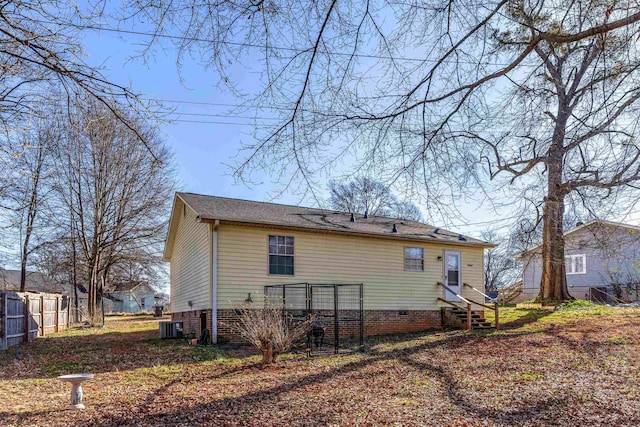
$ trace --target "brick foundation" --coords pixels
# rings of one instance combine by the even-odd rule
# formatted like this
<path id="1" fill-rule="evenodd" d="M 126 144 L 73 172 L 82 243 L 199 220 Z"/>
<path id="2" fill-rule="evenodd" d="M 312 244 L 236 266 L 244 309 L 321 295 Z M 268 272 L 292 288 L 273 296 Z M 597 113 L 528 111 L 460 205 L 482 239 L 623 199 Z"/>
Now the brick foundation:
<path id="1" fill-rule="evenodd" d="M 223 309 L 218 311 L 217 316 L 217 323 L 218 343 L 225 343 L 229 342 L 234 343 L 243 343 L 242 339 L 235 333 L 234 333 L 229 325 L 238 322 L 238 315 L 231 309 Z"/>
<path id="2" fill-rule="evenodd" d="M 413 310 L 364 310 L 364 335 L 369 336 L 398 333 L 417 332 L 433 329 L 443 329 L 442 319 L 448 315 L 440 310 L 423 311 Z M 184 325 L 184 330 L 186 334 L 194 333 L 197 338 L 201 333 L 200 324 L 200 314 L 205 313 L 207 317 L 207 327 L 211 330 L 212 321 L 211 310 L 194 310 L 196 311 L 172 313 L 172 321 L 182 321 Z M 237 316 L 233 309 L 220 309 L 218 313 L 218 343 L 242 343 L 240 337 L 233 333 L 229 325 L 237 321 Z M 340 322 L 340 338 L 359 336 L 359 321 Z M 324 322 L 326 336 L 332 339 L 334 331 L 334 325 L 332 321 Z M 453 316 L 444 321 L 450 325 L 459 320 Z M 343 315 L 351 314 L 356 318 L 357 312 L 352 313 L 343 313 Z"/>
<path id="3" fill-rule="evenodd" d="M 364 310 L 364 335 L 368 336 L 397 333 L 418 332 L 436 328 L 442 328 L 442 319 L 440 310 L 427 311 L 373 310 Z M 237 320 L 237 315 L 230 309 L 218 310 L 218 338 L 219 342 L 241 343 L 240 338 L 232 332 L 228 325 Z M 340 323 L 340 338 L 359 336 L 360 330 L 359 322 L 354 321 Z M 333 338 L 334 328 L 333 321 L 324 323 L 326 337 Z M 343 313 L 343 315 L 353 314 L 355 318 L 356 313 Z"/>
<path id="4" fill-rule="evenodd" d="M 212 318 L 212 314 L 211 310 L 193 310 L 195 311 L 172 313 L 171 317 L 172 321 L 179 321 L 183 322 L 184 330 L 184 334 L 195 334 L 196 337 L 199 337 L 202 332 L 200 325 L 201 324 L 200 317 L 202 313 L 206 314 L 207 318 L 206 323 L 208 328 L 211 332 Z"/>

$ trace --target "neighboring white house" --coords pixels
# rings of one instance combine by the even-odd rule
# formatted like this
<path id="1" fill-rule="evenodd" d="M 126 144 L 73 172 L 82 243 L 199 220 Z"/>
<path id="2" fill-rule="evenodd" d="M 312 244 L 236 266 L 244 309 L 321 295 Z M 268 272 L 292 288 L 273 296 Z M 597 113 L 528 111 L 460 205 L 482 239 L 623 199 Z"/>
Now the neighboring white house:
<path id="1" fill-rule="evenodd" d="M 133 281 L 123 283 L 115 284 L 108 286 L 105 293 L 105 311 L 108 313 L 128 313 L 149 312 L 153 311 L 156 301 L 156 290 L 145 281 Z"/>
<path id="2" fill-rule="evenodd" d="M 574 298 L 598 301 L 610 301 L 615 298 L 638 300 L 638 285 L 640 281 L 640 226 L 601 220 L 593 220 L 565 232 L 565 262 L 568 290 Z M 535 298 L 539 292 L 542 271 L 541 246 L 539 245 L 518 256 L 524 264 L 523 271 L 523 293 L 520 299 L 525 300 Z"/>
<path id="3" fill-rule="evenodd" d="M 248 304 L 260 308 L 266 285 L 307 283 L 363 283 L 363 294 L 365 334 L 415 331 L 442 326 L 441 308 L 449 305 L 439 300 L 460 301 L 456 294 L 479 300 L 478 295 L 464 283 L 484 290 L 483 248 L 494 246 L 486 242 L 422 223 L 392 218 L 357 215 L 342 212 L 185 193 L 176 193 L 163 258 L 170 263 L 170 289 L 173 320 L 185 322 L 185 330 L 197 333 L 205 326 L 211 330 L 214 341 L 226 333 L 225 322 L 235 318 L 234 308 Z M 442 284 L 448 286 L 453 292 L 446 291 Z"/>

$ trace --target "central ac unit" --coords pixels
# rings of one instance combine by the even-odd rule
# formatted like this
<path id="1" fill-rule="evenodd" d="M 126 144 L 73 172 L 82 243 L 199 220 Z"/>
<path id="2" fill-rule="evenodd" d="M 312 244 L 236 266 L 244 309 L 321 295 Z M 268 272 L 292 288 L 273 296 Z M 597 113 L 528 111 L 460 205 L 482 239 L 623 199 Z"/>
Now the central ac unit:
<path id="1" fill-rule="evenodd" d="M 183 335 L 183 322 L 179 321 L 165 321 L 159 322 L 160 330 L 160 339 L 181 338 Z"/>

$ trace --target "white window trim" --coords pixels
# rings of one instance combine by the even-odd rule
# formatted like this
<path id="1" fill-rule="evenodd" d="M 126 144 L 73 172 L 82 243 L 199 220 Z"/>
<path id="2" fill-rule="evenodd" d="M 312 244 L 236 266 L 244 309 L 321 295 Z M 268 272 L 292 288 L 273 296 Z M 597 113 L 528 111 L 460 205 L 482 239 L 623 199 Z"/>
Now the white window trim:
<path id="1" fill-rule="evenodd" d="M 295 236 L 285 235 L 280 235 L 270 234 L 267 238 L 267 272 L 269 276 L 279 276 L 294 277 L 296 272 L 295 262 Z M 294 254 L 283 254 L 271 253 L 269 249 L 269 237 L 285 237 L 285 238 L 289 237 L 294 239 L 294 244 L 293 246 L 294 250 Z M 289 275 L 290 274 L 283 274 L 271 273 L 270 268 L 270 255 L 288 257 L 292 258 L 293 262 L 293 274 Z"/>
<path id="2" fill-rule="evenodd" d="M 567 275 L 575 275 L 586 274 L 586 254 L 573 254 L 571 255 L 565 255 L 565 266 Z M 582 263 L 583 271 L 575 271 L 576 261 L 577 258 L 582 258 Z"/>
<path id="3" fill-rule="evenodd" d="M 403 251 L 404 259 L 403 257 L 404 269 L 405 271 L 418 272 L 424 272 L 424 248 L 418 247 L 404 247 Z M 414 258 L 406 257 L 406 249 L 421 249 L 422 251 L 422 258 Z M 407 268 L 406 260 L 421 260 L 422 262 L 422 268 L 420 269 L 415 269 Z"/>

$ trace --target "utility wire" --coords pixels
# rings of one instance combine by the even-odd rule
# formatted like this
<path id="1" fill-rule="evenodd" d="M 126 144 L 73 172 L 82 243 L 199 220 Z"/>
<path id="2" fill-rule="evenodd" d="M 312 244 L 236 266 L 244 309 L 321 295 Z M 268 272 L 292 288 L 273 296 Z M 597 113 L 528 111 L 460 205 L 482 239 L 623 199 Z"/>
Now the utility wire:
<path id="1" fill-rule="evenodd" d="M 302 50 L 294 48 L 282 46 L 275 46 L 225 40 L 209 39 L 174 35 L 132 30 L 119 29 L 95 25 L 69 23 L 65 25 L 82 30 L 91 30 L 133 35 L 163 39 L 202 43 L 215 43 L 233 46 L 285 51 L 291 52 L 296 55 L 313 52 L 312 48 Z M 333 52 L 325 50 L 319 52 L 330 55 L 371 59 L 395 60 L 429 63 L 451 63 L 473 65 L 478 65 L 478 62 L 460 60 L 452 61 L 448 60 L 440 61 L 438 59 L 418 58 L 364 54 L 341 52 Z M 511 65 L 509 63 L 484 63 L 481 65 L 506 66 Z M 60 25 L 50 21 L 39 20 L 33 20 L 43 24 Z"/>
<path id="2" fill-rule="evenodd" d="M 186 116 L 207 117 L 228 118 L 239 119 L 262 120 L 273 120 L 278 121 L 281 119 L 274 117 L 270 117 L 248 116 L 238 116 L 231 114 L 219 114 L 199 113 L 195 113 L 172 111 L 168 111 L 164 112 L 160 112 L 159 115 L 166 114 L 170 116 Z"/>
<path id="3" fill-rule="evenodd" d="M 251 124 L 239 122 L 235 123 L 231 122 L 213 121 L 209 121 L 203 120 L 202 121 L 196 120 L 171 120 L 171 119 L 167 121 L 171 124 L 180 123 L 206 124 L 221 125 L 244 126 L 248 126 Z"/>

